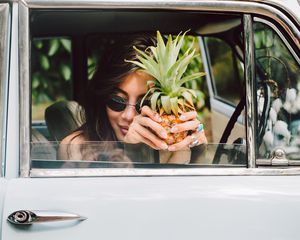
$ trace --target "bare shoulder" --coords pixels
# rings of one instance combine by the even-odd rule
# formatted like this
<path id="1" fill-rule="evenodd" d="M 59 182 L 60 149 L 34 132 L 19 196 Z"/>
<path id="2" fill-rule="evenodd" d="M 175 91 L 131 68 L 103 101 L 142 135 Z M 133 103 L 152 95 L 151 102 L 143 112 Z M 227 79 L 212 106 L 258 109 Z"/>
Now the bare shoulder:
<path id="1" fill-rule="evenodd" d="M 82 131 L 77 131 L 65 137 L 60 143 L 58 150 L 58 159 L 63 160 L 82 160 L 83 158 L 81 149 L 81 145 L 85 143 L 87 140 L 87 139 Z"/>
<path id="2" fill-rule="evenodd" d="M 61 144 L 82 144 L 86 142 L 87 140 L 87 139 L 84 134 L 83 131 L 77 131 L 75 132 L 74 132 L 64 138 L 60 143 Z"/>

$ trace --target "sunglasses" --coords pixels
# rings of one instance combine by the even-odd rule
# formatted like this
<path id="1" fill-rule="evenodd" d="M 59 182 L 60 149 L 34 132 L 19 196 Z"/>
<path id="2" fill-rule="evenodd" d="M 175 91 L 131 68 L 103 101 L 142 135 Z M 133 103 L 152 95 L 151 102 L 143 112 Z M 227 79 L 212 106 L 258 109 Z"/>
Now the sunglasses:
<path id="1" fill-rule="evenodd" d="M 114 95 L 110 97 L 106 104 L 111 110 L 118 112 L 124 111 L 128 105 L 130 106 L 134 106 L 136 111 L 139 113 L 141 113 L 141 108 L 146 105 L 149 106 L 150 106 L 150 101 L 146 99 L 144 101 L 141 107 L 141 100 L 143 99 L 139 99 L 136 103 L 137 104 L 130 104 L 125 100 L 127 99 L 121 98 L 123 97 L 116 95 Z"/>

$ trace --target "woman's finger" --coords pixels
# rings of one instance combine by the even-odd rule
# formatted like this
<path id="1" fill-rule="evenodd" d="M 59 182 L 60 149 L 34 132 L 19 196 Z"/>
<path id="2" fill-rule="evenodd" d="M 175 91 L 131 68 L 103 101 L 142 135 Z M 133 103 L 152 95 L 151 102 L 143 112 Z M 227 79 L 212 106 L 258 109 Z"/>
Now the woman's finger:
<path id="1" fill-rule="evenodd" d="M 150 141 L 156 148 L 166 150 L 168 147 L 168 145 L 154 134 L 149 130 L 146 128 L 142 126 L 137 124 L 135 127 L 135 131 L 140 135 L 141 135 L 143 139 L 147 139 L 148 141 L 144 143 L 146 143 L 146 144 Z"/>
<path id="2" fill-rule="evenodd" d="M 187 121 L 195 119 L 197 116 L 197 112 L 195 111 L 189 111 L 191 112 L 186 112 L 182 114 L 181 115 L 179 118 L 181 121 Z"/>
<path id="3" fill-rule="evenodd" d="M 191 140 L 191 136 L 187 136 L 186 138 L 179 142 L 171 145 L 168 148 L 169 151 L 177 151 L 185 149 L 188 149 L 188 145 L 190 144 Z"/>
<path id="4" fill-rule="evenodd" d="M 169 146 L 168 149 L 170 151 L 177 151 L 182 150 L 189 147 L 189 145 L 193 144 L 193 142 L 197 140 L 197 144 L 195 145 L 206 144 L 207 144 L 207 139 L 204 130 L 202 131 L 197 133 L 193 133 L 193 134 L 188 136 L 183 140 L 180 142 Z"/>
<path id="5" fill-rule="evenodd" d="M 158 123 L 152 120 L 151 118 L 147 117 L 142 117 L 142 116 L 137 118 L 137 122 L 141 125 L 149 128 L 153 131 L 159 136 L 163 139 L 166 139 L 167 137 L 167 133 L 165 129 Z"/>
<path id="6" fill-rule="evenodd" d="M 171 132 L 174 133 L 182 132 L 184 131 L 195 130 L 198 126 L 200 123 L 200 121 L 196 119 L 196 120 L 189 121 L 178 124 L 177 124 L 171 128 Z"/>
<path id="7" fill-rule="evenodd" d="M 207 144 L 208 142 L 206 137 L 205 132 L 203 129 L 202 131 L 198 133 L 199 136 L 198 141 L 199 139 L 199 144 Z"/>
<path id="8" fill-rule="evenodd" d="M 152 142 L 142 136 L 136 131 L 136 127 L 132 127 L 125 136 L 124 138 L 124 142 L 132 144 L 143 143 L 147 144 L 148 145 L 154 149 L 159 150 Z"/>
<path id="9" fill-rule="evenodd" d="M 154 121 L 157 122 L 161 122 L 162 120 L 159 114 L 153 111 L 152 110 L 149 106 L 143 106 L 141 110 L 141 114 L 142 116 L 146 116 L 150 118 Z"/>
<path id="10" fill-rule="evenodd" d="M 127 133 L 124 137 L 124 142 L 132 144 L 136 144 L 140 142 L 140 139 L 138 139 L 138 135 L 139 136 L 133 127 L 131 129 L 130 127 Z"/>

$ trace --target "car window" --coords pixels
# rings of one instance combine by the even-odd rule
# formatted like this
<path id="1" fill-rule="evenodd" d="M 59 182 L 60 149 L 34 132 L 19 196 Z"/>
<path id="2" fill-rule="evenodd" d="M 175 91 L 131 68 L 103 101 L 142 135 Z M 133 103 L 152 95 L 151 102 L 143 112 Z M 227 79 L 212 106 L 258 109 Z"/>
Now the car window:
<path id="1" fill-rule="evenodd" d="M 300 138 L 300 70 L 298 57 L 289 46 L 281 33 L 271 24 L 267 22 L 255 22 L 254 27 L 255 55 L 256 69 L 257 99 L 257 116 L 258 120 L 257 131 L 257 144 L 258 142 L 257 152 L 258 158 L 271 159 L 295 160 L 296 162 L 300 160 L 299 144 Z"/>
<path id="2" fill-rule="evenodd" d="M 187 31 L 179 52 L 179 58 L 183 58 L 189 49 L 194 50 L 195 54 L 190 63 L 186 68 L 183 78 L 204 71 L 199 39 L 203 19 L 215 20 L 215 15 L 203 16 L 199 13 L 177 13 L 132 11 L 130 15 L 126 12 L 108 11 L 93 11 L 89 18 L 82 18 L 76 29 L 67 27 L 77 22 L 80 15 L 85 16 L 89 12 L 71 11 L 62 13 L 53 11 L 53 15 L 32 11 L 35 17 L 31 24 L 32 31 L 31 72 L 32 101 L 31 166 L 36 169 L 51 168 L 179 168 L 222 166 L 243 167 L 247 166 L 246 143 L 240 142 L 219 144 L 213 141 L 214 130 L 218 132 L 220 136 L 227 123 L 220 121 L 221 129 L 212 125 L 207 84 L 205 77 L 199 77 L 183 85 L 195 96 L 193 101 L 197 114 L 197 120 L 203 124 L 198 131 L 201 132 L 203 127 L 208 142 L 188 149 L 187 141 L 191 142 L 191 135 L 197 133 L 198 126 L 187 132 L 183 137 L 179 134 L 175 137 L 170 134 L 167 139 L 172 141 L 176 138 L 186 139 L 185 147 L 175 152 L 157 150 L 150 144 L 140 143 L 140 139 L 135 143 L 125 143 L 117 134 L 127 135 L 129 123 L 112 116 L 118 116 L 126 109 L 136 109 L 140 106 L 135 104 L 145 96 L 146 91 L 133 99 L 129 98 L 128 93 L 119 84 L 117 89 L 109 90 L 110 85 L 105 83 L 106 88 L 111 92 L 106 98 L 95 100 L 90 103 L 101 106 L 101 100 L 105 103 L 104 111 L 99 112 L 99 121 L 108 122 L 105 126 L 108 130 L 112 129 L 112 136 L 101 140 L 91 137 L 98 134 L 99 126 L 89 131 L 90 110 L 86 104 L 89 99 L 89 93 L 99 94 L 104 85 L 90 85 L 96 82 L 92 79 L 102 78 L 96 73 L 99 69 L 106 74 L 108 83 L 116 78 L 109 65 L 105 65 L 105 61 L 113 56 L 107 49 L 111 50 L 114 45 L 139 34 L 153 35 L 159 29 L 165 42 L 171 37 L 175 41 L 177 33 Z M 225 52 L 221 48 L 215 54 L 216 61 L 231 61 L 230 66 L 242 64 L 230 53 L 231 49 L 227 44 Z M 49 29 L 39 27 L 44 22 L 58 21 L 62 17 L 66 21 L 58 26 L 57 32 L 48 25 Z M 241 65 L 234 71 L 234 76 L 239 85 L 243 78 Z M 230 98 L 232 94 L 226 92 L 233 89 L 225 83 L 226 87 L 219 91 L 220 96 Z M 220 15 L 218 21 L 222 22 L 224 18 L 236 18 L 240 20 L 240 16 L 228 16 Z M 224 65 L 218 72 L 219 76 L 228 74 Z M 138 17 L 145 20 L 137 25 L 134 20 Z M 38 119 L 44 127 L 43 131 L 35 123 Z M 161 21 L 171 23 L 171 19 L 175 24 L 160 25 Z M 120 65 L 126 64 L 126 58 L 121 58 Z M 151 128 L 146 128 L 150 135 L 154 132 Z M 118 24 L 120 19 L 127 23 L 123 25 Z M 74 72 L 82 72 L 80 79 Z M 91 138 L 86 138 L 82 133 L 88 133 Z M 218 161 L 214 161 L 216 153 L 218 151 Z M 159 102 L 157 106 L 162 107 L 165 103 Z M 231 98 L 230 102 L 237 102 L 236 98 Z M 124 107 L 119 110 L 121 100 Z M 71 46 L 71 53 L 65 46 Z M 114 114 L 108 115 L 112 108 Z M 150 85 L 152 79 L 146 79 Z M 153 24 L 149 19 L 156 19 Z M 131 86 L 135 89 L 138 83 Z M 230 81 L 230 75 L 225 78 Z M 145 102 L 151 102 L 145 97 Z M 80 137 L 86 140 L 81 142 Z M 138 132 L 134 132 L 138 138 Z"/>

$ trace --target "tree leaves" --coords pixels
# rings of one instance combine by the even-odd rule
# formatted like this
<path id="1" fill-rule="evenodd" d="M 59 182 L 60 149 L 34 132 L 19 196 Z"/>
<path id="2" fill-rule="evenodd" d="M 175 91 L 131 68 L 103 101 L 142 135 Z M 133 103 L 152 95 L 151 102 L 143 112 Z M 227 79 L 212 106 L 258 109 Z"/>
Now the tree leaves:
<path id="1" fill-rule="evenodd" d="M 60 39 L 60 41 L 64 48 L 67 52 L 71 53 L 71 41 L 67 39 Z"/>
<path id="2" fill-rule="evenodd" d="M 72 73 L 71 66 L 71 40 L 64 38 L 54 38 L 48 39 L 42 38 L 44 39 L 33 39 L 32 44 L 31 60 L 32 94 L 33 105 L 40 104 L 51 101 L 55 101 L 58 99 L 69 99 L 72 93 L 71 82 Z"/>
<path id="3" fill-rule="evenodd" d="M 49 43 L 50 45 L 48 52 L 48 56 L 52 56 L 56 53 L 60 46 L 60 44 L 58 40 L 59 39 L 51 39 Z"/>
<path id="4" fill-rule="evenodd" d="M 71 70 L 70 66 L 69 66 L 65 64 L 61 64 L 60 67 L 60 71 L 63 77 L 66 81 L 69 81 L 71 78 Z"/>
<path id="5" fill-rule="evenodd" d="M 50 68 L 50 64 L 48 59 L 46 55 L 42 54 L 40 56 L 40 64 L 43 70 L 48 70 Z"/>

